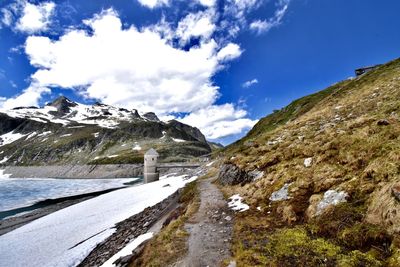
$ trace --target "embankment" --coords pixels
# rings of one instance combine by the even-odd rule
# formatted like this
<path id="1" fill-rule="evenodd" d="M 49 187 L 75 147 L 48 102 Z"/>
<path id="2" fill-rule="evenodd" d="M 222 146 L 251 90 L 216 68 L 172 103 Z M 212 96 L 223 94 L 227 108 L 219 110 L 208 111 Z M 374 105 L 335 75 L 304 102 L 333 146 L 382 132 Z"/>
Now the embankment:
<path id="1" fill-rule="evenodd" d="M 137 177 L 143 175 L 143 168 L 141 164 L 115 164 L 111 165 L 73 165 L 51 166 L 8 166 L 4 168 L 4 174 L 10 175 L 10 178 L 94 178 L 124 178 Z"/>

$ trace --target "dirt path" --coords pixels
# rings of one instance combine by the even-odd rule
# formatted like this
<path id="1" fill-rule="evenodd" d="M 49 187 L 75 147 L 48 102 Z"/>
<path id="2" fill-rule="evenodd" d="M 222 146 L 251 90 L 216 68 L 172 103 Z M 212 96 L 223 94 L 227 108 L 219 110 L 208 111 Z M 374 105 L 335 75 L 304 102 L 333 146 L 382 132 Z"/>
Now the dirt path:
<path id="1" fill-rule="evenodd" d="M 232 231 L 232 212 L 228 209 L 226 201 L 220 191 L 212 182 L 215 178 L 208 179 L 199 181 L 199 186 L 201 202 L 198 212 L 186 223 L 185 227 L 190 235 L 188 242 L 188 254 L 179 262 L 174 265 L 177 267 L 187 267 L 220 266 L 222 261 L 230 257 L 230 247 Z"/>

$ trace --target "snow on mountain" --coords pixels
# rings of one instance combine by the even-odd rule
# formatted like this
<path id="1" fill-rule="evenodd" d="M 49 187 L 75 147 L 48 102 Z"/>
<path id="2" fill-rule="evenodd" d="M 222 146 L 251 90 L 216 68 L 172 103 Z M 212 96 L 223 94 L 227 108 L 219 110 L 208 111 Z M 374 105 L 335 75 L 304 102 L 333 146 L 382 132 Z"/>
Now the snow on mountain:
<path id="1" fill-rule="evenodd" d="M 60 97 L 48 105 L 41 108 L 31 107 L 25 107 L 15 108 L 11 110 L 0 110 L 2 112 L 13 118 L 25 118 L 44 123 L 51 122 L 66 125 L 79 123 L 82 124 L 97 125 L 104 128 L 113 128 L 124 121 L 133 121 L 134 119 L 159 121 L 157 117 L 154 113 L 147 113 L 142 118 L 136 110 L 130 110 L 97 103 L 93 105 L 87 105 L 76 103 L 65 97 Z"/>

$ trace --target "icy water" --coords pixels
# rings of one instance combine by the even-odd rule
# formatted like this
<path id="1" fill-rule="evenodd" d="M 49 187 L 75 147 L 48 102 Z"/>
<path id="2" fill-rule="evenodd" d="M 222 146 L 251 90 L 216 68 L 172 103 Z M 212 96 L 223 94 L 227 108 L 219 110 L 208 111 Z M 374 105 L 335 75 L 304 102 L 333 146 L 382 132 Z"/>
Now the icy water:
<path id="1" fill-rule="evenodd" d="M 89 193 L 122 187 L 127 184 L 138 180 L 138 178 L 116 179 L 46 179 L 32 179 L 10 178 L 0 175 L 0 212 L 18 208 L 28 206 L 43 200 L 74 196 Z"/>

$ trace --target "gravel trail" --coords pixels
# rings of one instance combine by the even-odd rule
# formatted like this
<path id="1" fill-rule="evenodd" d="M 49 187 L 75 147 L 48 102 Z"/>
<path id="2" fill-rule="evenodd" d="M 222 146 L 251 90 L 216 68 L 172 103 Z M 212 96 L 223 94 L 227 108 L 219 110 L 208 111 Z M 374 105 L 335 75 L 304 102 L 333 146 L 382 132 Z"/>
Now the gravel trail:
<path id="1" fill-rule="evenodd" d="M 232 231 L 233 221 L 233 214 L 228 208 L 227 203 L 219 189 L 211 182 L 216 178 L 210 178 L 205 180 L 199 180 L 199 186 L 201 202 L 198 212 L 186 223 L 185 227 L 190 235 L 188 241 L 188 254 L 180 261 L 173 266 L 179 267 L 187 267 L 220 266 L 223 260 L 229 259 L 231 255 L 230 251 Z"/>

